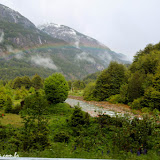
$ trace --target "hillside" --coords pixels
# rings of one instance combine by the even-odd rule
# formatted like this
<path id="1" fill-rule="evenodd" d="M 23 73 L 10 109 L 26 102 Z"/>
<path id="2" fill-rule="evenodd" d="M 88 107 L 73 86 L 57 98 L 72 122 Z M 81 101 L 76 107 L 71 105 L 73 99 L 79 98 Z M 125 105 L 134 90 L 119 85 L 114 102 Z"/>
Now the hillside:
<path id="1" fill-rule="evenodd" d="M 121 63 L 129 63 L 131 62 L 127 61 L 127 57 L 125 55 L 112 51 L 111 49 L 100 42 L 93 38 L 83 34 L 79 32 L 74 29 L 64 25 L 60 25 L 52 23 L 49 24 L 38 26 L 38 28 L 54 38 L 57 38 L 63 40 L 67 42 L 71 45 L 83 51 L 79 56 L 79 57 L 83 58 L 85 54 L 86 55 L 90 55 L 102 62 L 103 66 L 103 67 L 107 67 L 109 65 L 110 61 L 117 61 Z"/>
<path id="2" fill-rule="evenodd" d="M 78 47 L 74 45 L 68 41 L 62 38 L 52 36 L 45 32 L 40 30 L 31 22 L 26 18 L 19 13 L 3 5 L 0 5 L 0 67 L 0 79 L 12 79 L 18 76 L 22 76 L 27 75 L 31 77 L 36 73 L 44 77 L 50 75 L 55 72 L 60 72 L 65 75 L 66 79 L 80 79 L 91 73 L 93 73 L 101 70 L 108 66 L 110 59 L 104 57 L 109 55 L 101 56 L 102 52 L 99 51 L 104 49 L 99 47 L 97 54 L 95 49 L 92 50 L 90 46 L 89 51 L 86 47 Z M 111 59 L 120 61 L 117 57 L 122 55 L 114 53 L 113 54 L 109 54 L 116 58 Z M 96 48 L 98 44 L 96 40 L 92 39 L 92 43 L 89 45 L 92 46 L 93 44 Z M 83 36 L 82 34 L 77 32 L 81 37 Z M 109 48 L 104 47 L 105 49 L 110 50 Z M 84 41 L 86 39 L 84 36 Z"/>

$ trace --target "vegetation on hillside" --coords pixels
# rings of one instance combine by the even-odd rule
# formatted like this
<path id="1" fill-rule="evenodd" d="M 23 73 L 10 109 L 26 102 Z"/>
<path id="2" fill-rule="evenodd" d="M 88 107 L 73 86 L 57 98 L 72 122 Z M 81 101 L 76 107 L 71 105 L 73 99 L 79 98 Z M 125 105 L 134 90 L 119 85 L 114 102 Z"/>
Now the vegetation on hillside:
<path id="1" fill-rule="evenodd" d="M 108 68 L 101 72 L 97 79 L 95 83 L 89 84 L 84 91 L 84 98 L 87 100 L 107 100 L 113 103 L 121 103 L 128 104 L 134 109 L 138 109 L 145 110 L 142 108 L 148 108 L 148 110 L 155 110 L 155 109 L 160 111 L 160 89 L 160 85 L 159 81 L 160 75 L 159 71 L 160 67 L 160 43 L 155 45 L 147 45 L 145 49 L 137 53 L 132 64 L 128 68 L 123 65 L 116 62 L 111 62 Z"/>
<path id="2" fill-rule="evenodd" d="M 160 63 L 159 50 L 153 46 L 139 52 L 135 57 L 133 64 L 129 68 L 116 62 L 111 62 L 108 68 L 100 73 L 95 81 L 95 76 L 89 76 L 87 81 L 80 80 L 70 81 L 66 81 L 63 75 L 56 73 L 43 80 L 38 74 L 30 78 L 25 76 L 6 81 L 0 80 L 0 133 L 1 139 L 0 154 L 14 154 L 14 152 L 18 152 L 20 156 L 40 157 L 91 158 L 96 158 L 143 159 L 159 159 L 160 147 L 160 128 L 159 103 L 160 97 L 159 70 Z M 130 104 L 133 109 L 141 109 L 144 113 L 142 119 L 132 118 L 126 115 L 123 117 L 110 117 L 106 115 L 99 115 L 99 117 L 92 117 L 87 113 L 83 112 L 79 105 L 72 108 L 64 102 L 68 95 L 69 88 L 71 93 L 79 93 L 84 89 L 84 98 L 87 100 L 107 100 L 113 103 L 121 103 Z M 148 114 L 152 111 L 152 115 Z"/>

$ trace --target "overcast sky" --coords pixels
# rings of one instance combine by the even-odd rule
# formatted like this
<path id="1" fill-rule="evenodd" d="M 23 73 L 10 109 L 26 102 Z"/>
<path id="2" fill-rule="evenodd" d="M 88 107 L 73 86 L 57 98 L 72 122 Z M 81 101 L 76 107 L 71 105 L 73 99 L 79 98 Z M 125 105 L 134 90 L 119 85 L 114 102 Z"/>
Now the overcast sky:
<path id="1" fill-rule="evenodd" d="M 160 42 L 160 0 L 0 0 L 0 3 L 5 5 L 19 12 L 30 20 L 36 25 L 52 22 L 52 23 L 63 24 L 75 29 L 80 32 L 87 35 L 92 37 L 98 40 L 110 48 L 111 50 L 128 55 L 130 59 L 134 56 L 136 52 L 143 48 L 150 43 L 154 44 Z"/>

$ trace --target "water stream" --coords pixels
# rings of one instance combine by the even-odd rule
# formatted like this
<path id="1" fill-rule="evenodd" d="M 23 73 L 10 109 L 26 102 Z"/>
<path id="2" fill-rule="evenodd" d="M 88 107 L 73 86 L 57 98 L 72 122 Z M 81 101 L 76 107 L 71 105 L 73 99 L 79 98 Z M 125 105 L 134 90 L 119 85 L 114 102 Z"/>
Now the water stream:
<path id="1" fill-rule="evenodd" d="M 111 111 L 102 107 L 99 107 L 95 105 L 89 104 L 80 100 L 76 100 L 74 99 L 68 98 L 65 102 L 72 106 L 73 108 L 75 105 L 79 105 L 83 111 L 88 112 L 91 116 L 95 117 L 93 116 L 98 116 L 100 114 L 105 114 L 110 116 L 112 117 L 116 117 L 114 116 L 119 115 L 121 114 L 122 117 L 123 115 L 121 113 L 116 113 L 113 111 Z"/>

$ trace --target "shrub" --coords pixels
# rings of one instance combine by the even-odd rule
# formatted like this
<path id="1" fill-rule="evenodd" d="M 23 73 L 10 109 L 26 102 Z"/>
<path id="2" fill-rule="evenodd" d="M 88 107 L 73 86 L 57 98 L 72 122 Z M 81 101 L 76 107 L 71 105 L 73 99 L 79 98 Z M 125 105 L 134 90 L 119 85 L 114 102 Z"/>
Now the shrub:
<path id="1" fill-rule="evenodd" d="M 29 93 L 34 94 L 35 94 L 35 90 L 32 86 L 29 90 Z"/>
<path id="2" fill-rule="evenodd" d="M 54 104 L 63 102 L 67 99 L 68 95 L 68 84 L 63 75 L 59 73 L 56 73 L 52 75 L 45 79 L 44 85 L 44 89 L 46 94 L 47 99 L 52 103 L 54 103 Z"/>
<path id="3" fill-rule="evenodd" d="M 64 131 L 61 131 L 54 136 L 54 141 L 57 142 L 68 142 L 70 137 L 69 134 Z"/>
<path id="4" fill-rule="evenodd" d="M 19 114 L 19 112 L 20 112 L 22 108 L 20 104 L 18 104 L 14 107 L 13 107 L 11 112 L 14 114 Z"/>
<path id="5" fill-rule="evenodd" d="M 3 108 L 5 104 L 6 100 L 6 98 L 5 94 L 1 93 L 0 96 L 0 108 Z"/>
<path id="6" fill-rule="evenodd" d="M 96 83 L 92 82 L 88 84 L 85 89 L 84 92 L 83 96 L 85 100 L 89 100 L 88 101 L 96 99 L 94 98 L 94 94 L 95 84 Z"/>
<path id="7" fill-rule="evenodd" d="M 5 113 L 11 113 L 12 109 L 12 101 L 10 97 L 7 97 L 5 104 Z"/>
<path id="8" fill-rule="evenodd" d="M 144 113 L 148 113 L 152 110 L 149 109 L 151 108 L 145 107 L 140 110 Z"/>
<path id="9" fill-rule="evenodd" d="M 120 94 L 118 94 L 110 96 L 107 100 L 108 101 L 111 103 L 115 104 L 120 103 L 122 102 L 122 98 Z"/>
<path id="10" fill-rule="evenodd" d="M 120 89 L 121 101 L 123 103 L 127 104 L 128 102 L 128 84 L 124 83 L 126 84 L 121 85 Z"/>
<path id="11" fill-rule="evenodd" d="M 131 104 L 131 108 L 134 109 L 141 109 L 142 108 L 142 104 L 143 98 L 141 97 L 142 98 L 138 98 L 134 100 Z"/>
<path id="12" fill-rule="evenodd" d="M 147 89 L 144 94 L 144 100 L 143 105 L 144 107 L 148 107 L 153 110 L 153 109 L 157 108 L 156 109 L 160 110 L 160 104 L 159 106 L 160 100 L 160 92 L 155 90 L 155 89 L 151 87 Z"/>

